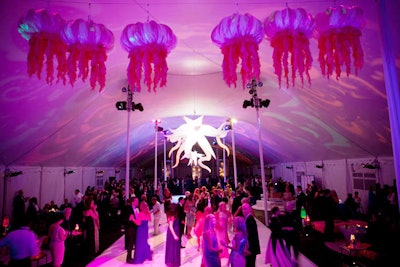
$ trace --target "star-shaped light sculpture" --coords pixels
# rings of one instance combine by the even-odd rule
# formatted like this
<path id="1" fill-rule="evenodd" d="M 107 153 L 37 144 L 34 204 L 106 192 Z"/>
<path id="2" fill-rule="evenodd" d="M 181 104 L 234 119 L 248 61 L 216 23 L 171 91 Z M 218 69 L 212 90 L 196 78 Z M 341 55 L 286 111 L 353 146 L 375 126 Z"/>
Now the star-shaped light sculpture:
<path id="1" fill-rule="evenodd" d="M 188 117 L 184 117 L 185 124 L 183 124 L 176 129 L 170 129 L 171 134 L 167 135 L 167 137 L 170 142 L 175 144 L 169 152 L 169 157 L 171 157 L 172 153 L 177 150 L 176 157 L 176 162 L 173 168 L 177 167 L 181 159 L 188 159 L 188 165 L 195 166 L 199 166 L 211 172 L 211 169 L 202 162 L 211 161 L 211 158 L 216 158 L 214 151 L 207 138 L 208 137 L 215 137 L 218 145 L 227 151 L 229 157 L 229 150 L 227 146 L 222 143 L 221 139 L 226 137 L 227 133 L 223 128 L 230 123 L 224 121 L 217 129 L 209 125 L 203 125 L 203 121 L 204 115 L 192 120 Z M 203 153 L 193 150 L 193 148 L 196 144 L 200 147 Z"/>

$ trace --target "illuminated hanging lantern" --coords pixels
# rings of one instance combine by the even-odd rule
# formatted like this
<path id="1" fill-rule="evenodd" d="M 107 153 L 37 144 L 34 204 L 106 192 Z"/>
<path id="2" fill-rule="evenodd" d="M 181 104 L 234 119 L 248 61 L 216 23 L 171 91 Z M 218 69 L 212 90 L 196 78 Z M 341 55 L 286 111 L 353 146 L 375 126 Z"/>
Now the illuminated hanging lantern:
<path id="1" fill-rule="evenodd" d="M 309 45 L 309 40 L 312 36 L 315 25 L 315 20 L 304 9 L 300 8 L 294 9 L 287 8 L 283 10 L 273 12 L 264 22 L 264 30 L 267 37 L 271 42 L 271 47 L 273 47 L 273 64 L 275 71 L 275 73 L 278 77 L 279 87 L 281 87 L 282 75 L 285 77 L 287 87 L 289 87 L 289 74 L 291 71 L 291 77 L 292 85 L 294 86 L 297 71 L 301 80 L 301 84 L 304 85 L 304 76 L 306 76 L 308 83 L 311 84 L 309 72 L 312 66 L 312 58 Z"/>
<path id="2" fill-rule="evenodd" d="M 238 63 L 241 59 L 241 71 L 242 85 L 244 90 L 246 84 L 254 79 L 256 80 L 260 80 L 260 62 L 258 53 L 259 45 L 263 38 L 262 22 L 248 13 L 242 15 L 237 13 L 227 17 L 223 18 L 217 26 L 213 30 L 211 36 L 212 41 L 221 49 L 221 52 L 224 56 L 222 65 L 223 73 L 223 79 L 229 87 L 233 84 L 236 87 L 237 76 L 236 71 Z"/>
<path id="3" fill-rule="evenodd" d="M 77 19 L 67 23 L 63 29 L 61 35 L 63 40 L 68 46 L 69 55 L 67 60 L 68 74 L 71 85 L 73 85 L 78 77 L 84 81 L 88 78 L 90 72 L 90 84 L 93 91 L 97 83 L 100 85 L 100 91 L 104 88 L 105 84 L 106 67 L 105 62 L 107 58 L 107 52 L 113 48 L 114 42 L 114 38 L 113 33 L 102 24 L 95 23 L 91 20 L 87 21 L 81 19 Z M 77 74 L 78 68 L 80 73 Z"/>
<path id="4" fill-rule="evenodd" d="M 158 86 L 163 87 L 166 85 L 168 66 L 167 67 L 166 57 L 176 45 L 177 39 L 170 28 L 165 25 L 156 23 L 155 21 L 151 21 L 144 23 L 138 23 L 127 25 L 124 29 L 121 36 L 121 45 L 129 54 L 130 62 L 127 70 L 128 80 L 131 87 L 140 92 L 141 90 L 141 85 L 142 72 L 144 72 L 144 83 L 148 88 L 149 93 L 152 87 L 155 93 Z"/>
<path id="5" fill-rule="evenodd" d="M 60 37 L 60 32 L 66 22 L 58 13 L 51 13 L 44 9 L 30 9 L 27 14 L 18 21 L 18 31 L 24 39 L 29 40 L 29 50 L 27 59 L 28 61 L 27 71 L 30 77 L 35 74 L 36 74 L 40 80 L 44 62 L 46 63 L 46 81 L 48 84 L 52 84 L 54 77 L 54 66 L 53 59 L 57 59 L 57 82 L 62 79 L 65 84 L 66 64 L 66 46 Z"/>
<path id="6" fill-rule="evenodd" d="M 318 40 L 319 56 L 318 60 L 320 64 L 322 74 L 327 76 L 329 78 L 335 71 L 336 75 L 336 79 L 339 79 L 341 72 L 341 66 L 345 66 L 347 76 L 349 76 L 351 69 L 351 58 L 353 58 L 353 64 L 355 69 L 355 73 L 357 76 L 359 70 L 363 67 L 364 61 L 364 53 L 361 45 L 360 38 L 362 34 L 361 30 L 365 25 L 365 21 L 363 17 L 363 10 L 356 6 L 348 6 L 340 5 L 338 8 L 334 7 L 329 8 L 324 12 L 316 15 L 316 27 L 315 36 Z"/>

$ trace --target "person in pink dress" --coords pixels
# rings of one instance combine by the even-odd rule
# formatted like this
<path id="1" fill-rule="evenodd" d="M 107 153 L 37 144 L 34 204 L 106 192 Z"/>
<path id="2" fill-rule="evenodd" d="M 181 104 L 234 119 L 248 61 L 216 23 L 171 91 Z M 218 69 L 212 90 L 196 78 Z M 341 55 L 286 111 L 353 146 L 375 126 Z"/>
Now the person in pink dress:
<path id="1" fill-rule="evenodd" d="M 201 245 L 201 241 L 203 233 L 204 226 L 204 222 L 205 216 L 212 213 L 212 208 L 210 207 L 206 207 L 204 210 L 204 212 L 200 209 L 197 210 L 195 217 L 196 217 L 195 220 L 194 232 L 197 238 L 197 242 L 198 246 L 197 250 L 200 251 Z"/>
<path id="2" fill-rule="evenodd" d="M 53 264 L 52 262 L 52 266 L 56 267 L 60 267 L 63 262 L 64 258 L 65 246 L 65 241 L 68 236 L 68 232 L 64 230 L 65 229 L 61 227 L 61 225 L 64 219 L 64 217 L 62 213 L 57 213 L 55 218 L 55 222 L 49 227 L 49 235 L 50 243 L 49 245 L 51 253 Z"/>
<path id="3" fill-rule="evenodd" d="M 227 204 L 224 202 L 220 202 L 218 208 L 219 209 L 215 212 L 216 220 L 216 233 L 222 252 L 220 255 L 221 258 L 227 258 L 229 257 L 229 253 L 227 247 L 220 244 L 224 243 L 226 244 L 230 243 L 228 232 L 232 224 L 232 217 L 231 213 L 227 210 Z"/>

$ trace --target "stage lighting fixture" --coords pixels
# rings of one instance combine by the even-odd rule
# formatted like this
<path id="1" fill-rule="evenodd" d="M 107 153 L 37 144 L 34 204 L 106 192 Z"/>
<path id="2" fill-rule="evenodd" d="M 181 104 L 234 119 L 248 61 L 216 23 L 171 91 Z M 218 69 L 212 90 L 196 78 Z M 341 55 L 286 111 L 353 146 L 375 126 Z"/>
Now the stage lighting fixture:
<path id="1" fill-rule="evenodd" d="M 226 125 L 222 128 L 227 131 L 227 130 L 231 130 L 232 128 L 232 126 L 230 125 Z"/>
<path id="2" fill-rule="evenodd" d="M 23 172 L 22 171 L 19 171 L 15 172 L 9 172 L 8 175 L 10 177 L 15 177 L 23 174 Z"/>
<path id="3" fill-rule="evenodd" d="M 250 107 L 254 107 L 254 103 L 252 98 L 251 100 L 244 100 L 243 104 L 243 108 L 246 109 L 246 108 L 252 106 Z"/>
<path id="4" fill-rule="evenodd" d="M 269 105 L 271 100 L 267 99 L 263 100 L 258 97 L 257 92 L 257 87 L 262 87 L 263 85 L 262 81 L 257 83 L 255 80 L 252 80 L 252 82 L 247 84 L 247 88 L 249 88 L 249 94 L 253 96 L 252 97 L 250 100 L 244 100 L 243 104 L 243 108 L 252 107 L 260 108 L 265 107 L 266 109 Z"/>
<path id="5" fill-rule="evenodd" d="M 117 103 L 116 101 L 116 106 L 117 110 L 127 110 L 127 101 L 118 101 Z M 141 103 L 136 103 L 132 102 L 132 111 L 138 110 L 142 112 L 144 109 Z"/>
<path id="6" fill-rule="evenodd" d="M 138 110 L 142 112 L 144 109 L 141 103 L 138 103 L 132 102 L 132 97 L 133 93 L 132 92 L 129 88 L 129 85 L 128 88 L 124 87 L 121 89 L 122 91 L 127 93 L 127 101 L 118 101 L 116 102 L 116 106 L 117 110 L 126 110 L 130 109 L 133 111 Z"/>
<path id="7" fill-rule="evenodd" d="M 132 111 L 137 110 L 139 110 L 141 113 L 144 109 L 141 103 L 136 103 L 132 102 Z"/>
<path id="8" fill-rule="evenodd" d="M 168 129 L 164 129 L 166 130 L 163 130 L 163 134 L 165 135 L 169 135 L 173 133 Z"/>
<path id="9" fill-rule="evenodd" d="M 72 170 L 66 171 L 68 170 L 64 169 L 64 175 L 67 175 L 72 174 L 77 172 L 77 170 Z"/>
<path id="10" fill-rule="evenodd" d="M 268 99 L 264 99 L 266 100 L 260 100 L 260 107 L 264 107 L 267 108 L 269 106 L 270 102 L 270 100 Z"/>
<path id="11" fill-rule="evenodd" d="M 376 169 L 377 167 L 377 166 L 372 164 L 366 163 L 368 164 L 362 164 L 362 167 L 368 169 Z"/>
<path id="12" fill-rule="evenodd" d="M 116 101 L 116 106 L 117 110 L 127 110 L 127 102 L 125 101 L 118 101 L 117 103 Z"/>

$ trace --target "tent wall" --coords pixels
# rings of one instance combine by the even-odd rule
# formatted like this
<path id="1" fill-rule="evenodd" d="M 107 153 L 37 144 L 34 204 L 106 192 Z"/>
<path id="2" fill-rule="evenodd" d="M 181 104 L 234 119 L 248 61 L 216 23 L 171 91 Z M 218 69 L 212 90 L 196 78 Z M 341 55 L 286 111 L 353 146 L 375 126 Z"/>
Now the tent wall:
<path id="1" fill-rule="evenodd" d="M 61 205 L 64 198 L 68 198 L 71 202 L 75 189 L 79 189 L 83 193 L 87 187 L 102 187 L 105 181 L 112 177 L 116 177 L 116 180 L 125 179 L 125 169 L 83 167 L 84 168 L 70 167 L 37 167 L 13 166 L 8 168 L 12 171 L 22 171 L 21 175 L 13 177 L 3 177 L 3 181 L 0 184 L 0 198 L 4 207 L 0 207 L 2 219 L 4 210 L 4 215 L 10 215 L 12 207 L 12 200 L 18 190 L 23 189 L 26 197 L 37 197 L 40 208 L 44 206 L 44 204 L 54 200 L 56 204 Z M 316 167 L 322 165 L 322 161 L 306 162 L 292 162 L 276 165 L 272 165 L 272 175 L 275 180 L 280 177 L 284 180 L 297 185 L 301 183 L 301 175 L 314 175 L 317 183 L 320 187 L 332 189 L 336 190 L 340 199 L 344 201 L 347 194 L 355 192 L 352 176 L 352 172 L 370 172 L 376 174 L 376 181 L 382 184 L 394 185 L 395 174 L 393 158 L 379 158 L 380 168 L 371 170 L 363 168 L 362 164 L 373 162 L 374 158 L 349 159 L 326 161 L 323 162 L 323 168 Z M 363 201 L 362 206 L 367 208 L 368 194 L 368 190 L 358 190 Z M 2 166 L 3 174 L 6 167 Z M 74 171 L 69 174 L 64 172 Z M 6 191 L 4 196 L 4 185 Z"/>
<path id="2" fill-rule="evenodd" d="M 368 190 L 363 190 L 355 188 L 352 173 L 373 173 L 376 177 L 375 181 L 382 185 L 386 184 L 396 186 L 394 181 L 396 177 L 393 158 L 389 157 L 379 158 L 378 159 L 380 167 L 376 169 L 364 169 L 362 164 L 371 163 L 375 158 L 369 158 L 349 159 L 325 161 L 323 163 L 323 168 L 316 167 L 322 165 L 322 161 L 306 162 L 292 162 L 271 166 L 274 180 L 281 178 L 285 181 L 289 181 L 295 185 L 301 185 L 301 175 L 314 175 L 317 185 L 322 188 L 335 189 L 340 200 L 344 201 L 348 193 L 354 193 L 354 191 L 359 191 L 362 202 L 362 207 L 364 207 L 364 211 L 366 211 L 368 200 Z"/>
<path id="3" fill-rule="evenodd" d="M 37 167 L 15 166 L 8 167 L 11 172 L 17 172 L 22 171 L 21 175 L 10 177 L 2 176 L 0 199 L 2 203 L 1 210 L 1 218 L 5 215 L 11 216 L 13 198 L 19 189 L 23 189 L 25 197 L 37 197 L 39 206 L 43 208 L 44 204 L 53 200 L 58 205 L 62 204 L 64 198 L 68 198 L 71 203 L 75 189 L 79 189 L 83 193 L 88 186 L 93 187 L 102 187 L 105 181 L 112 177 L 117 177 L 118 180 L 124 178 L 124 171 L 117 171 L 113 168 L 100 168 L 86 167 L 82 168 L 70 167 Z M 97 185 L 97 180 L 103 181 L 101 185 Z M 2 169 L 4 174 L 6 169 L 3 165 Z M 72 171 L 69 175 L 67 171 Z M 27 208 L 28 203 L 25 204 Z"/>

